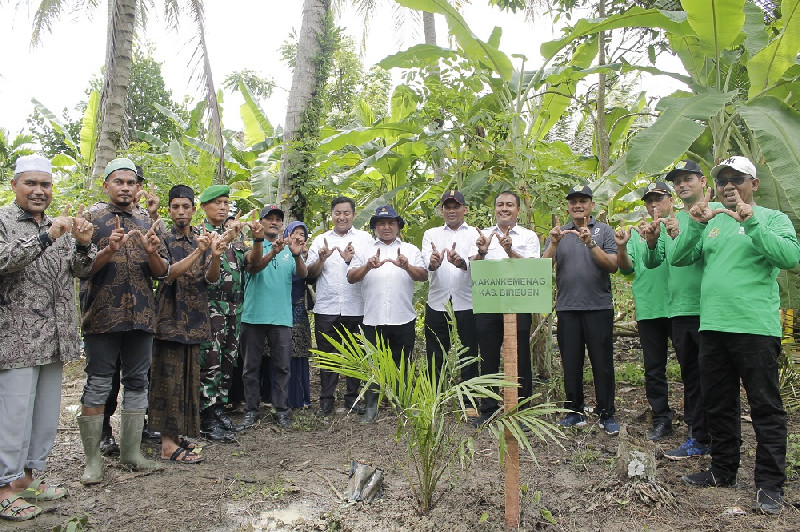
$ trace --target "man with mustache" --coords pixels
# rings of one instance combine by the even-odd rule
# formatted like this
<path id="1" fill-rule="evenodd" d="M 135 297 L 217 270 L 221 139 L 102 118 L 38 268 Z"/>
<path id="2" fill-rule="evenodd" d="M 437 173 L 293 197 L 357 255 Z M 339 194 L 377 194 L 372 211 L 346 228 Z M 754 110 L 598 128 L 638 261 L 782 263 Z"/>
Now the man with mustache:
<path id="1" fill-rule="evenodd" d="M 137 181 L 136 168 L 131 159 L 117 158 L 106 166 L 103 187 L 109 201 L 96 203 L 86 212 L 86 219 L 94 225 L 93 240 L 99 251 L 88 277 L 82 280 L 80 295 L 87 377 L 81 400 L 82 412 L 78 420 L 87 465 L 80 481 L 84 484 L 96 484 L 103 480 L 103 465 L 99 447 L 103 425 L 103 411 L 111 386 L 112 377 L 119 356 L 122 375 L 123 394 L 120 436 L 120 462 L 141 470 L 159 469 L 159 464 L 143 457 L 140 450 L 145 411 L 148 404 L 148 380 L 156 318 L 152 281 L 166 277 L 169 269 L 166 251 L 155 229 L 160 222 L 154 222 L 136 206 Z"/>
<path id="2" fill-rule="evenodd" d="M 563 427 L 578 427 L 586 425 L 583 385 L 583 368 L 586 349 L 592 366 L 596 400 L 595 412 L 600 416 L 599 426 L 609 435 L 618 435 L 620 427 L 614 417 L 615 380 L 613 360 L 613 306 L 610 274 L 617 271 L 617 251 L 613 229 L 590 216 L 595 206 L 592 189 L 585 185 L 574 185 L 567 194 L 567 211 L 571 219 L 567 225 L 557 225 L 550 232 L 543 257 L 555 259 L 557 295 L 556 308 L 558 322 L 557 337 L 563 368 L 566 405 L 571 411 L 558 423 Z"/>
<path id="3" fill-rule="evenodd" d="M 753 511 L 775 515 L 782 510 L 786 463 L 787 421 L 780 394 L 778 361 L 781 351 L 781 335 L 779 290 L 776 279 L 780 270 L 795 268 L 800 260 L 800 246 L 792 222 L 786 214 L 756 205 L 754 195 L 760 184 L 754 164 L 746 157 L 734 156 L 726 159 L 712 169 L 716 193 L 725 208 L 713 209 L 708 205 L 710 192 L 689 211 L 692 220 L 677 237 L 671 263 L 678 266 L 700 261 L 704 264 L 700 298 L 700 371 L 703 394 L 708 414 L 708 429 L 712 440 L 710 468 L 681 478 L 686 484 L 705 487 L 735 487 L 740 458 L 741 431 L 740 420 L 740 385 L 745 387 L 757 443 L 754 474 L 755 492 L 752 504 Z"/>
<path id="4" fill-rule="evenodd" d="M 52 167 L 49 160 L 39 155 L 28 155 L 17 158 L 11 189 L 15 196 L 14 202 L 0 209 L 0 413 L 0 520 L 22 521 L 30 519 L 41 513 L 41 508 L 24 500 L 49 501 L 66 496 L 66 489 L 46 484 L 41 478 L 34 480 L 33 470 L 44 470 L 55 437 L 59 419 L 63 363 L 80 358 L 77 314 L 75 307 L 74 277 L 88 275 L 97 249 L 91 240 L 93 226 L 83 218 L 83 208 L 74 219 L 66 214 L 53 218 L 44 213 L 52 201 Z"/>
<path id="5" fill-rule="evenodd" d="M 256 423 L 260 417 L 260 370 L 266 344 L 269 348 L 269 353 L 274 382 L 271 396 L 274 409 L 274 419 L 281 428 L 289 428 L 291 424 L 288 401 L 288 391 L 293 320 L 291 294 L 293 274 L 305 279 L 307 270 L 302 254 L 305 242 L 295 239 L 291 234 L 287 240 L 281 239 L 284 213 L 277 205 L 267 205 L 260 212 L 260 224 L 263 229 L 263 236 L 254 231 L 254 244 L 251 252 L 256 259 L 246 265 L 246 278 L 242 318 L 241 344 L 244 350 L 243 378 L 245 401 L 245 413 L 241 427 L 246 428 Z"/>

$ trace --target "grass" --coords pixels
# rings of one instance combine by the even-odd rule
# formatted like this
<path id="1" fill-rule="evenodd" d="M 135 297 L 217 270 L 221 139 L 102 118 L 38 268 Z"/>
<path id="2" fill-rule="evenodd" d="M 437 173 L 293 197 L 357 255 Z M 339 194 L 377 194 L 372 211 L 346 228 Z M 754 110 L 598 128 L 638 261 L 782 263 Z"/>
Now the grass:
<path id="1" fill-rule="evenodd" d="M 262 484 L 256 482 L 246 482 L 238 478 L 230 485 L 231 497 L 234 500 L 244 500 L 255 496 L 259 496 L 264 499 L 270 499 L 275 500 L 279 499 L 285 495 L 287 490 L 288 481 L 282 477 L 277 477 L 270 482 Z"/>

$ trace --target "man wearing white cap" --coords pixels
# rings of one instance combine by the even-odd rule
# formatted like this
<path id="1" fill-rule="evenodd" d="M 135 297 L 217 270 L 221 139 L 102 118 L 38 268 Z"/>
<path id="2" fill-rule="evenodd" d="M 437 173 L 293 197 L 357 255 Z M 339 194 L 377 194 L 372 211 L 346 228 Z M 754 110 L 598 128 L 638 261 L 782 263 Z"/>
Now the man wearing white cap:
<path id="1" fill-rule="evenodd" d="M 20 521 L 34 518 L 42 509 L 28 503 L 24 499 L 47 501 L 64 497 L 66 490 L 33 479 L 32 470 L 43 470 L 55 438 L 60 408 L 62 370 L 64 362 L 77 359 L 80 355 L 73 276 L 86 276 L 89 272 L 97 250 L 91 241 L 92 225 L 82 217 L 82 207 L 74 219 L 65 213 L 53 219 L 44 213 L 52 201 L 52 172 L 50 160 L 37 155 L 30 155 L 18 158 L 11 187 L 15 195 L 15 202 L 0 209 L 0 520 Z"/>
<path id="2" fill-rule="evenodd" d="M 700 298 L 700 367 L 701 383 L 708 415 L 708 430 L 712 439 L 710 468 L 681 478 L 686 484 L 707 487 L 735 487 L 740 458 L 741 431 L 740 422 L 740 382 L 744 385 L 757 442 L 754 473 L 755 493 L 752 506 L 754 511 L 773 514 L 782 510 L 787 436 L 787 421 L 780 394 L 778 376 L 778 358 L 781 352 L 781 331 L 777 277 L 780 269 L 794 269 L 800 260 L 800 245 L 789 217 L 783 213 L 755 205 L 754 193 L 760 185 L 755 166 L 746 158 L 734 155 L 712 169 L 717 195 L 725 208 L 712 209 L 708 205 L 710 193 L 689 211 L 691 218 L 685 230 L 678 235 L 670 262 L 680 266 L 701 260 L 704 266 Z"/>

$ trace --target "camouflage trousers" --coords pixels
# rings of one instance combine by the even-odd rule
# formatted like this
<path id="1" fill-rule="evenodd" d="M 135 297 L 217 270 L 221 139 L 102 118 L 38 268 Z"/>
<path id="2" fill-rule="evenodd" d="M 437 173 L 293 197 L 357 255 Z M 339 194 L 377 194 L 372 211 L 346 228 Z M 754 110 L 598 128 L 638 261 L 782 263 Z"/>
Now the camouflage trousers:
<path id="1" fill-rule="evenodd" d="M 211 334 L 212 334 L 211 342 L 200 344 L 200 367 L 201 411 L 215 404 L 226 404 L 231 386 L 233 372 L 238 363 L 238 347 L 240 331 L 240 324 L 236 315 L 224 315 L 216 313 L 212 308 L 210 315 Z"/>

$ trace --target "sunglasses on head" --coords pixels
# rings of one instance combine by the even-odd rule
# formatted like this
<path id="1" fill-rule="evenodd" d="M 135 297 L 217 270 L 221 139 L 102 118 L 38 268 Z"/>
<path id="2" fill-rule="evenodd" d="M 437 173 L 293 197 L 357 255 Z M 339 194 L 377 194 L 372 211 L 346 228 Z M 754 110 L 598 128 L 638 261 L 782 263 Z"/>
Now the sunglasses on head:
<path id="1" fill-rule="evenodd" d="M 725 187 L 729 183 L 735 186 L 742 185 L 746 179 L 753 179 L 749 176 L 739 176 L 725 177 L 717 177 L 715 180 L 716 185 L 719 187 Z"/>

